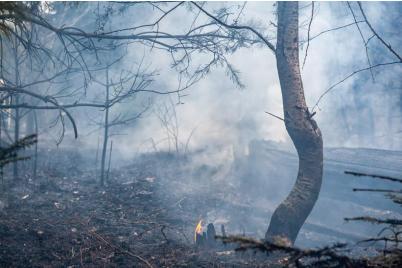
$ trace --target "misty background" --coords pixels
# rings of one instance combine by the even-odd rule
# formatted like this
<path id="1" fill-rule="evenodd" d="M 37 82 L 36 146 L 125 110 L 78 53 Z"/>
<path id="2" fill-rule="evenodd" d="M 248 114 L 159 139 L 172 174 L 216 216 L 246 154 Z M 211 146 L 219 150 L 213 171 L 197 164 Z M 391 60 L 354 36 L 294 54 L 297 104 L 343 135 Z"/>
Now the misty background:
<path id="1" fill-rule="evenodd" d="M 237 69 L 244 88 L 240 88 L 231 81 L 224 68 L 214 67 L 209 74 L 185 91 L 180 98 L 175 94 L 167 96 L 153 96 L 139 93 L 134 102 L 139 107 L 151 100 L 152 105 L 140 119 L 119 132 L 118 136 L 112 137 L 116 151 L 120 151 L 126 159 L 138 153 L 156 149 L 168 149 L 167 134 L 160 121 L 161 106 L 176 113 L 179 140 L 192 149 L 217 144 L 231 150 L 245 150 L 249 142 L 254 139 L 270 140 L 283 143 L 287 148 L 292 146 L 282 121 L 266 114 L 265 110 L 283 118 L 281 95 L 274 56 L 266 47 L 241 48 L 229 57 L 230 63 Z M 323 133 L 325 147 L 359 147 L 401 150 L 401 108 L 402 93 L 400 76 L 402 68 L 398 65 L 373 68 L 374 81 L 369 71 L 357 74 L 336 87 L 321 100 L 315 117 Z M 312 108 L 324 91 L 354 71 L 368 66 L 364 45 L 355 24 L 341 29 L 324 33 L 310 42 L 307 59 L 302 72 L 307 103 Z M 172 61 L 170 55 L 157 49 L 145 48 L 139 45 L 127 46 L 120 69 L 133 69 L 144 58 L 143 66 L 157 74 L 150 88 L 169 91 L 179 87 L 178 73 L 171 67 Z M 402 26 L 400 21 L 401 7 L 396 3 L 378 2 L 365 5 L 366 11 L 375 28 L 388 40 L 392 40 L 394 46 L 401 47 L 401 37 L 398 33 Z M 243 12 L 239 18 L 239 24 L 249 24 L 267 28 L 274 34 L 275 28 L 269 25 L 270 21 L 275 21 L 275 3 L 230 3 L 206 3 L 205 7 L 212 12 L 224 6 L 238 13 L 243 7 Z M 314 36 L 326 30 L 352 23 L 353 19 L 345 3 L 318 3 L 316 7 L 310 35 Z M 61 146 L 83 144 L 92 148 L 97 146 L 99 131 L 94 131 L 94 125 L 87 124 L 88 118 L 78 109 L 72 112 L 79 125 L 79 138 L 75 141 L 71 135 L 66 135 Z M 138 12 L 133 16 L 128 9 L 122 16 L 112 15 L 104 28 L 115 29 L 151 19 L 152 10 L 148 7 L 134 9 Z M 82 15 L 75 19 L 77 26 L 93 23 L 93 11 L 107 12 L 107 3 L 84 3 L 76 7 Z M 163 27 L 180 31 L 190 25 L 194 17 L 186 15 L 187 9 L 183 8 L 178 10 L 163 23 Z M 369 51 L 372 64 L 387 61 L 393 56 L 378 48 L 381 44 L 376 40 L 371 40 Z M 307 27 L 311 7 L 307 4 L 301 4 L 301 42 L 307 38 Z M 87 90 L 95 99 L 104 94 L 97 84 L 91 83 Z M 205 55 L 193 57 L 194 65 L 203 63 Z M 307 43 L 301 43 L 301 62 L 304 57 Z M 364 24 L 361 29 L 368 39 L 369 33 Z M 114 108 L 115 113 L 124 108 L 124 106 Z M 104 72 L 99 72 L 99 78 L 104 77 Z M 233 149 L 233 146 L 245 147 Z"/>
<path id="2" fill-rule="evenodd" d="M 238 73 L 240 81 L 229 74 L 225 66 L 215 66 L 195 84 L 181 92 L 167 95 L 140 93 L 111 109 L 112 117 L 145 111 L 140 118 L 126 125 L 113 128 L 111 138 L 113 146 L 112 168 L 118 169 L 144 153 L 166 151 L 179 153 L 198 152 L 190 161 L 190 168 L 182 170 L 168 163 L 156 170 L 157 178 L 165 178 L 164 187 L 157 194 L 176 197 L 214 190 L 214 183 L 223 181 L 230 187 L 243 189 L 239 196 L 230 196 L 230 202 L 252 204 L 253 209 L 236 216 L 238 208 L 218 205 L 212 209 L 206 206 L 203 218 L 214 223 L 242 222 L 259 237 L 263 237 L 270 214 L 289 192 L 297 175 L 297 158 L 283 122 L 265 113 L 269 112 L 283 118 L 282 101 L 274 54 L 266 46 L 257 45 L 238 49 L 226 57 Z M 328 236 L 356 241 L 376 230 L 376 227 L 350 223 L 345 227 L 343 216 L 356 216 L 362 211 L 372 215 L 400 215 L 400 208 L 390 205 L 381 195 L 371 197 L 351 193 L 353 187 L 380 186 L 373 182 L 353 181 L 342 173 L 350 167 L 397 177 L 402 171 L 399 164 L 402 159 L 402 130 L 401 126 L 402 98 L 401 65 L 389 65 L 358 73 L 335 87 L 314 107 L 322 94 L 329 88 L 357 70 L 368 67 L 365 46 L 345 2 L 316 2 L 310 37 L 318 36 L 311 41 L 302 74 L 307 105 L 316 112 L 315 118 L 322 132 L 325 149 L 325 169 L 323 191 L 309 220 L 300 235 L 303 245 L 327 244 L 332 239 L 317 237 L 317 229 Z M 96 67 L 123 57 L 111 70 L 109 78 L 116 82 L 125 70 L 141 70 L 152 74 L 152 81 L 147 89 L 163 92 L 174 91 L 182 87 L 188 77 L 181 77 L 172 64 L 172 56 L 154 47 L 134 43 L 105 53 L 99 52 L 99 62 L 90 54 L 86 60 Z M 56 25 L 73 25 L 79 28 L 95 30 L 101 28 L 107 31 L 153 22 L 158 11 L 147 5 L 111 13 L 107 3 L 81 3 L 64 9 L 61 5 L 47 13 Z M 39 148 L 62 151 L 67 148 L 88 158 L 87 168 L 95 156 L 102 141 L 103 110 L 91 108 L 73 108 L 71 112 L 78 125 L 79 137 L 75 140 L 69 121 L 62 143 L 56 145 L 60 135 L 60 125 L 42 128 L 39 137 Z M 228 9 L 240 25 L 251 25 L 271 38 L 275 39 L 275 4 L 270 2 L 218 2 L 204 4 L 204 8 L 212 12 L 224 7 Z M 400 34 L 402 9 L 401 4 L 388 2 L 372 2 L 364 5 L 367 16 L 375 29 L 396 48 L 402 49 L 402 38 Z M 105 71 L 93 71 L 93 79 L 89 79 L 84 91 L 84 78 L 78 74 L 52 84 L 52 92 L 67 88 L 73 92 L 73 96 L 62 97 L 63 103 L 82 102 L 103 102 L 105 97 L 104 88 L 93 80 L 105 81 Z M 194 22 L 209 21 L 185 4 L 166 18 L 159 29 L 173 34 L 186 32 Z M 300 62 L 304 61 L 307 45 L 306 41 L 311 10 L 310 3 L 300 3 L 300 32 L 301 49 Z M 370 41 L 369 52 L 371 65 L 392 61 L 392 57 L 375 38 Z M 200 53 L 192 55 L 191 69 L 207 64 L 211 55 Z M 54 111 L 38 111 L 41 126 L 47 126 L 59 114 Z M 365 24 L 360 27 L 366 40 L 371 36 Z M 167 172 L 183 184 L 178 185 L 167 180 Z M 96 21 L 98 15 L 107 17 L 104 22 Z M 345 25 L 350 26 L 334 31 L 327 31 Z M 235 232 L 244 227 L 231 225 Z"/>

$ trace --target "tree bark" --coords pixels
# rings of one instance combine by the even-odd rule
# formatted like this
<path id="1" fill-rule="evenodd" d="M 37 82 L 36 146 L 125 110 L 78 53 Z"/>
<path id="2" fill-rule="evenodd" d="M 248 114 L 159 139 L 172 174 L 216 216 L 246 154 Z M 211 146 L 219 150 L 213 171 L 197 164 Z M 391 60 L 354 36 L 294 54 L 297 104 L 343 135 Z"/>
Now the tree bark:
<path id="1" fill-rule="evenodd" d="M 282 94 L 285 124 L 287 131 L 293 142 L 298 154 L 299 162 L 298 176 L 292 190 L 285 200 L 281 203 L 273 213 L 269 227 L 266 233 L 266 240 L 274 241 L 278 238 L 285 238 L 290 245 L 294 243 L 301 228 L 314 206 L 318 197 L 322 183 L 323 165 L 323 143 L 321 133 L 316 123 L 311 117 L 306 104 L 300 71 L 299 60 L 298 33 L 298 2 L 278 2 L 278 9 L 277 47 L 276 51 L 277 67 Z"/>

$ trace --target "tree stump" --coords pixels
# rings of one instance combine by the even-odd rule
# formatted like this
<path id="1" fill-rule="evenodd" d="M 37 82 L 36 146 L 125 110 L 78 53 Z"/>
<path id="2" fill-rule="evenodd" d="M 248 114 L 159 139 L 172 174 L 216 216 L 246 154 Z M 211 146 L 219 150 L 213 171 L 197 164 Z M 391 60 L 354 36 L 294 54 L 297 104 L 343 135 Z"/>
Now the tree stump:
<path id="1" fill-rule="evenodd" d="M 205 232 L 200 233 L 196 233 L 195 238 L 195 242 L 198 247 L 208 248 L 212 248 L 216 247 L 217 243 L 216 238 L 216 233 L 214 225 L 211 222 L 207 227 L 207 231 Z"/>

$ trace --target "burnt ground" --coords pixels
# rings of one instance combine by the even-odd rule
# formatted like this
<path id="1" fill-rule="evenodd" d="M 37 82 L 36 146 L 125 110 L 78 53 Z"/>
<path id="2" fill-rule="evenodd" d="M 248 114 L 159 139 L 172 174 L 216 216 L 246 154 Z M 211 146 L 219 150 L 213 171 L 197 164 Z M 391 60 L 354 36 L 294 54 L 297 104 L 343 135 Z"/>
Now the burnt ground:
<path id="1" fill-rule="evenodd" d="M 228 163 L 207 157 L 207 162 L 202 151 L 179 156 L 163 152 L 142 155 L 112 170 L 106 186 L 101 187 L 98 182 L 99 175 L 93 169 L 93 159 L 86 159 L 73 150 L 45 151 L 40 154 L 38 175 L 34 180 L 28 161 L 20 164 L 21 182 L 14 182 L 10 176 L 11 166 L 6 174 L 0 198 L 0 267 L 268 267 L 283 266 L 283 258 L 279 256 L 269 258 L 262 253 L 233 251 L 233 245 L 220 246 L 213 249 L 198 248 L 194 242 L 194 229 L 200 218 L 206 223 L 213 222 L 219 235 L 221 224 L 225 226 L 227 234 L 259 238 L 263 237 L 275 202 L 282 200 L 293 183 L 291 179 L 297 170 L 297 163 L 293 154 L 259 145 L 245 158 Z M 315 210 L 303 228 L 296 243 L 303 247 L 315 247 L 332 244 L 338 241 L 345 242 L 356 248 L 354 242 L 369 234 L 376 234 L 378 227 L 342 223 L 343 216 L 360 216 L 362 210 L 371 215 L 399 216 L 400 207 L 394 209 L 382 195 L 358 196 L 351 191 L 352 187 L 376 182 L 353 180 L 343 174 L 343 170 L 359 167 L 364 171 L 375 166 L 387 160 L 384 166 L 379 167 L 383 175 L 386 171 L 398 174 L 401 153 L 336 150 L 327 154 L 335 160 L 327 159 L 322 193 Z M 366 248 L 351 253 L 370 254 Z M 348 158 L 365 162 L 351 164 Z M 267 180 L 267 174 L 274 179 Z"/>
<path id="2" fill-rule="evenodd" d="M 96 173 L 89 171 L 81 172 L 74 166 L 69 167 L 73 175 L 66 175 L 67 171 L 41 170 L 35 180 L 26 175 L 23 180 L 12 187 L 7 184 L 1 200 L 0 219 L 0 253 L 1 267 L 212 267 L 247 267 L 266 266 L 273 263 L 264 257 L 257 260 L 254 254 L 236 254 L 227 247 L 211 250 L 201 249 L 194 245 L 194 229 L 197 222 L 203 215 L 205 206 L 221 206 L 225 201 L 224 194 L 227 189 L 208 186 L 215 191 L 214 195 L 208 195 L 205 189 L 193 192 L 187 186 L 188 180 L 181 180 L 190 173 L 213 173 L 217 171 L 205 166 L 190 171 L 185 169 L 186 159 L 182 158 L 169 161 L 172 157 L 168 154 L 159 156 L 153 155 L 141 158 L 135 163 L 115 170 L 111 173 L 106 187 L 100 187 L 96 179 Z M 164 179 L 160 173 L 161 169 L 166 174 Z"/>

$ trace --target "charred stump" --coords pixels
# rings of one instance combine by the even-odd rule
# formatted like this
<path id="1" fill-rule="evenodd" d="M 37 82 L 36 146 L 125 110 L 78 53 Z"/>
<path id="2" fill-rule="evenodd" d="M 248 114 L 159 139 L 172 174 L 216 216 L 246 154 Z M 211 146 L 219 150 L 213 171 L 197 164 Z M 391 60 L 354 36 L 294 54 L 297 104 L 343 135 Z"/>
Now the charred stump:
<path id="1" fill-rule="evenodd" d="M 195 244 L 199 247 L 210 249 L 215 248 L 219 245 L 218 244 L 216 238 L 216 231 L 214 226 L 211 222 L 210 224 L 208 224 L 206 232 L 200 232 L 195 234 Z"/>

